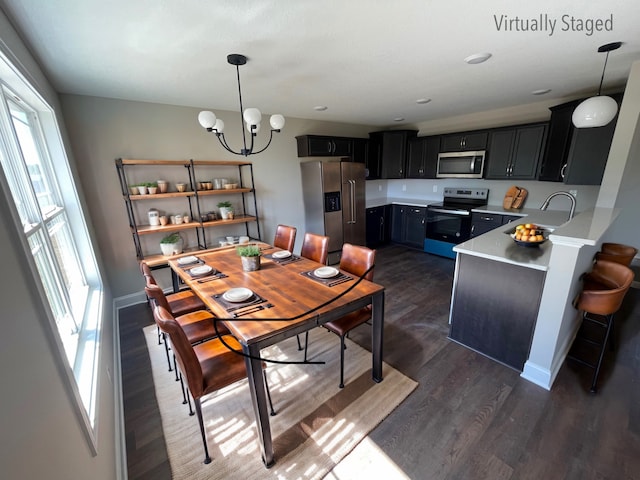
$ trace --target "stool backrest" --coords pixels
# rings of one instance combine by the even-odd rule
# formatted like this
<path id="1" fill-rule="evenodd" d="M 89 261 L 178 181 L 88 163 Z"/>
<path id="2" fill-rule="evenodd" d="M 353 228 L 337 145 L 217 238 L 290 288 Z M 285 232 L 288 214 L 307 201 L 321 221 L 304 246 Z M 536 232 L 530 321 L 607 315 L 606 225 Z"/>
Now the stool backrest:
<path id="1" fill-rule="evenodd" d="M 596 260 L 603 260 L 610 261 L 622 264 L 626 266 L 630 265 L 638 251 L 635 247 L 614 243 L 603 243 L 601 246 L 601 250 L 596 255 Z"/>
<path id="2" fill-rule="evenodd" d="M 624 265 L 618 263 L 602 260 L 598 260 L 594 265 L 593 270 L 585 275 L 585 285 L 587 289 L 583 290 L 579 298 L 577 309 L 594 314 L 601 315 L 610 315 L 616 312 L 620 307 L 624 298 L 632 283 L 634 278 L 634 272 L 629 268 Z"/>

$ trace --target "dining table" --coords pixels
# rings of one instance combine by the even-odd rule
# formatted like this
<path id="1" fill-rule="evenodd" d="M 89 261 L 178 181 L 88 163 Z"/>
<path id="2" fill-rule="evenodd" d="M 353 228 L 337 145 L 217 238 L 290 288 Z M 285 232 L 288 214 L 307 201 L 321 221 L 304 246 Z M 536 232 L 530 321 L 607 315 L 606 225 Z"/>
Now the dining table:
<path id="1" fill-rule="evenodd" d="M 222 322 L 241 344 L 246 366 L 262 459 L 267 469 L 275 463 L 261 350 L 291 337 L 295 336 L 369 305 L 371 306 L 371 328 L 372 378 L 374 382 L 382 382 L 383 331 L 384 321 L 384 287 L 333 267 L 327 266 L 261 242 L 252 242 L 260 248 L 260 266 L 258 270 L 244 271 L 235 245 L 170 257 L 168 263 L 175 278 L 183 282 L 201 299 L 216 318 L 215 322 Z"/>

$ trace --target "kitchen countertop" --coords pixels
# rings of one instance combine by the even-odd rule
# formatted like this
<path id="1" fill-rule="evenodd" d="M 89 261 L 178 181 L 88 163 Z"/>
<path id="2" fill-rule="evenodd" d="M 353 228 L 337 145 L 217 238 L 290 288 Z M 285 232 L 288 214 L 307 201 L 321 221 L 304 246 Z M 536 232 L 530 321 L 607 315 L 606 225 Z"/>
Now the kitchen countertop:
<path id="1" fill-rule="evenodd" d="M 536 224 L 554 230 L 546 242 L 537 246 L 521 246 L 515 243 L 509 234 L 513 230 L 513 225 L 504 225 L 484 234 L 457 245 L 453 248 L 455 252 L 472 255 L 525 267 L 546 271 L 549 266 L 549 261 L 553 244 L 555 240 L 570 241 L 575 243 L 594 244 L 604 231 L 601 227 L 593 229 L 593 233 L 600 232 L 598 236 L 590 234 L 587 225 L 591 225 L 594 210 L 589 210 L 576 215 L 571 222 L 567 221 L 567 211 L 542 211 L 535 209 L 523 209 L 521 213 L 527 211 L 527 215 L 523 217 L 523 222 Z M 600 224 L 607 223 L 607 229 L 614 217 L 608 216 L 602 211 Z M 490 210 L 476 210 L 498 213 L 495 208 Z"/>
<path id="2" fill-rule="evenodd" d="M 428 205 L 440 202 L 442 202 L 442 198 L 425 199 L 405 198 L 383 197 L 377 197 L 379 198 L 366 199 L 366 208 L 371 208 L 384 205 L 395 204 L 412 206 L 421 207 L 425 207 Z"/>

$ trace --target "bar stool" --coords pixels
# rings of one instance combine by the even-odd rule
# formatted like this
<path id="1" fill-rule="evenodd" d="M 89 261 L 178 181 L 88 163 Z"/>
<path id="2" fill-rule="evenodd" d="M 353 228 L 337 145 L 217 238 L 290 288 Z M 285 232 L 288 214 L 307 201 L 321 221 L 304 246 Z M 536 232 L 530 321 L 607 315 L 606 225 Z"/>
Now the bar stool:
<path id="1" fill-rule="evenodd" d="M 603 260 L 610 261 L 622 264 L 626 266 L 629 266 L 637 253 L 638 249 L 634 247 L 616 243 L 603 243 L 600 251 L 596 255 L 596 260 Z"/>
<path id="2" fill-rule="evenodd" d="M 597 352 L 597 362 L 593 363 L 581 358 L 570 352 L 568 357 L 595 370 L 590 390 L 591 394 L 597 391 L 597 381 L 607 343 L 610 342 L 610 348 L 614 349 L 612 333 L 614 326 L 613 316 L 618 311 L 625 296 L 630 287 L 634 277 L 633 271 L 626 266 L 619 263 L 603 260 L 597 260 L 591 272 L 585 274 L 584 279 L 583 289 L 577 301 L 576 308 L 583 312 L 582 324 L 572 347 L 572 352 L 578 342 L 585 343 Z M 599 340 L 588 337 L 585 332 L 588 324 L 604 330 L 604 334 Z"/>

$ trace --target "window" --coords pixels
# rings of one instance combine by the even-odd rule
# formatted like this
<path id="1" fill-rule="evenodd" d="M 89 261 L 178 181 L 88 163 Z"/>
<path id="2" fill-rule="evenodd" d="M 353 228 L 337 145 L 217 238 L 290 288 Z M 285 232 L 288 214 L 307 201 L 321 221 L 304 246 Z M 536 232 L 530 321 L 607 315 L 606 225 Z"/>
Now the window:
<path id="1" fill-rule="evenodd" d="M 96 453 L 95 434 L 97 374 L 101 324 L 102 301 L 100 277 L 84 219 L 53 111 L 0 54 L 0 163 L 3 174 L 0 179 L 5 194 L 15 205 L 14 217 L 27 255 L 32 259 L 31 266 L 51 328 L 52 341 L 58 348 L 62 362 L 68 375 L 70 389 L 79 406 L 79 414 L 87 428 L 92 450 Z"/>

